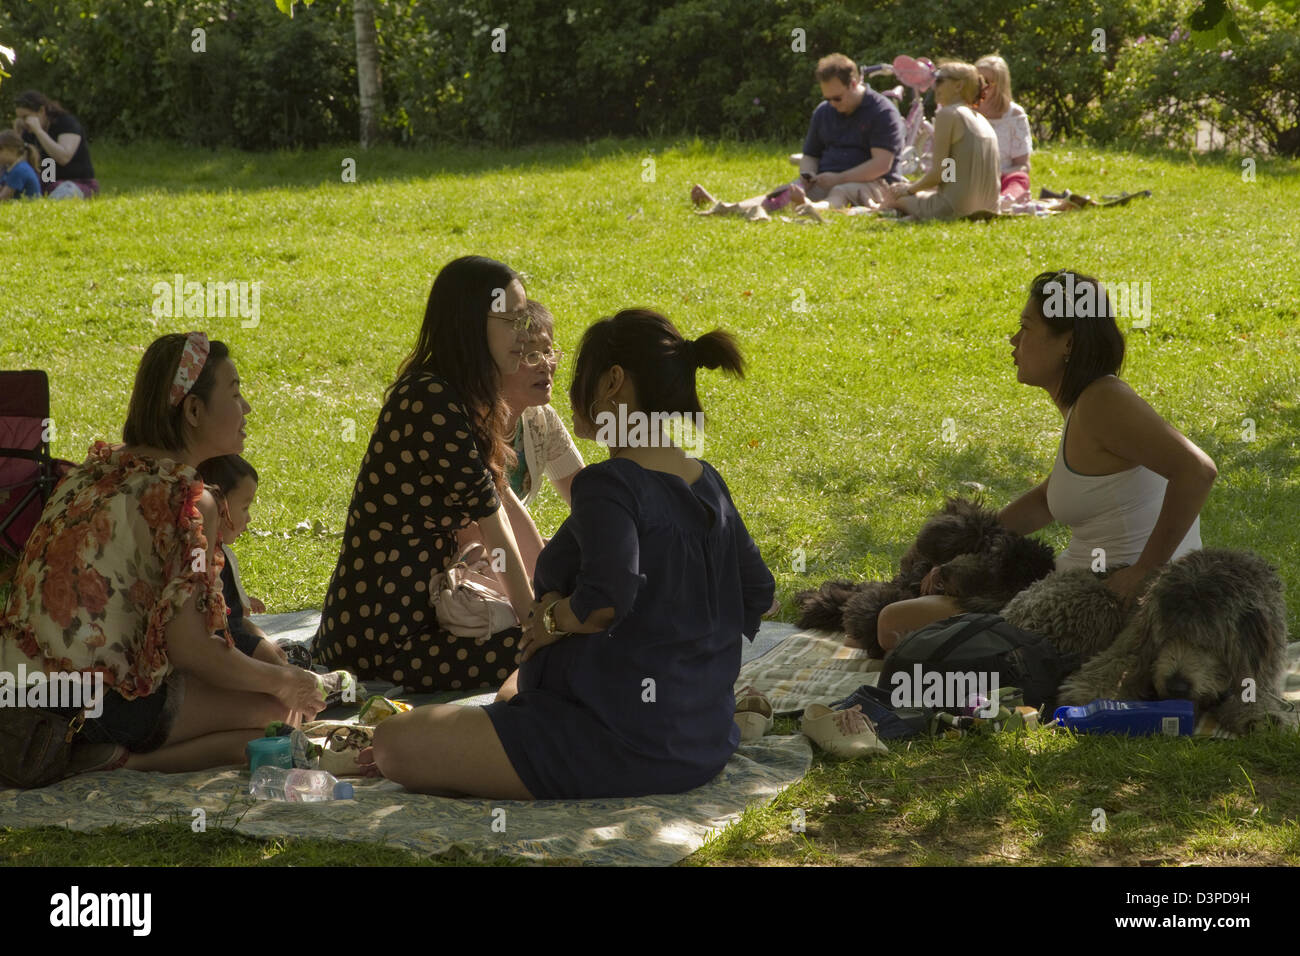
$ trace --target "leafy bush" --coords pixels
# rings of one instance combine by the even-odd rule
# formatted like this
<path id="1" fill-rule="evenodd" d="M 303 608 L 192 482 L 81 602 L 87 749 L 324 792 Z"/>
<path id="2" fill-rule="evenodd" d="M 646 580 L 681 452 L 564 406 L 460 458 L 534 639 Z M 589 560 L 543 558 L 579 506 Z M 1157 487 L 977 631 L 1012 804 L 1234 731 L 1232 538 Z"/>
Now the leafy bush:
<path id="1" fill-rule="evenodd" d="M 1181 32 L 1198 0 L 845 0 L 626 0 L 588 5 L 565 0 L 384 0 L 377 5 L 387 133 L 402 142 L 485 141 L 498 143 L 627 135 L 699 134 L 799 140 L 819 92 L 812 73 L 817 57 L 839 49 L 861 62 L 888 62 L 900 53 L 971 60 L 999 51 L 1011 66 L 1016 98 L 1026 108 L 1039 138 L 1086 131 L 1099 138 L 1153 136 L 1163 142 L 1185 141 L 1200 118 L 1211 118 L 1234 137 L 1260 137 L 1270 148 L 1294 152 L 1300 68 L 1294 13 L 1280 8 L 1242 15 L 1246 43 L 1205 53 L 1189 43 L 1151 39 Z M 262 148 L 355 141 L 359 121 L 351 2 L 319 0 L 285 18 L 270 0 L 0 0 L 0 35 L 20 51 L 5 92 L 36 87 L 65 102 L 95 135 Z M 206 29 L 207 53 L 191 52 L 191 30 Z"/>
<path id="2" fill-rule="evenodd" d="M 1169 36 L 1141 37 L 1126 47 L 1108 81 L 1104 97 L 1088 128 L 1099 139 L 1151 140 L 1163 145 L 1192 146 L 1200 123 L 1208 120 L 1223 133 L 1227 143 L 1238 148 L 1260 149 L 1292 156 L 1300 155 L 1300 18 L 1283 10 L 1272 9 L 1256 13 L 1237 11 L 1244 42 L 1232 43 L 1224 39 L 1213 49 L 1198 48 L 1182 28 Z"/>
<path id="3" fill-rule="evenodd" d="M 6 0 L 0 12 L 0 33 L 19 53 L 3 91 L 11 95 L 28 88 L 40 89 L 75 113 L 93 136 L 176 140 L 197 145 L 229 145 L 254 149 L 313 145 L 355 138 L 358 123 L 354 48 L 350 4 L 299 7 L 293 20 L 280 14 L 271 0 L 247 2 L 196 0 Z M 205 30 L 206 52 L 194 52 L 193 29 Z"/>
<path id="4" fill-rule="evenodd" d="M 606 7 L 571 7 L 568 0 L 483 0 L 471 10 L 435 0 L 391 0 L 382 7 L 386 89 L 391 118 L 407 138 L 515 139 L 674 132 L 791 138 L 801 136 L 818 93 L 812 73 L 817 57 L 839 50 L 862 62 L 889 62 L 899 53 L 971 60 L 997 50 L 1011 65 L 1017 98 L 1033 116 L 1039 135 L 1077 132 L 1085 105 L 1102 94 L 1115 55 L 1127 38 L 1173 26 L 1173 0 L 1058 0 L 1024 3 L 1019 0 L 861 0 L 833 6 L 814 0 L 628 0 Z M 491 29 L 506 26 L 506 52 L 491 52 Z M 1104 49 L 1093 50 L 1097 28 L 1105 30 Z"/>

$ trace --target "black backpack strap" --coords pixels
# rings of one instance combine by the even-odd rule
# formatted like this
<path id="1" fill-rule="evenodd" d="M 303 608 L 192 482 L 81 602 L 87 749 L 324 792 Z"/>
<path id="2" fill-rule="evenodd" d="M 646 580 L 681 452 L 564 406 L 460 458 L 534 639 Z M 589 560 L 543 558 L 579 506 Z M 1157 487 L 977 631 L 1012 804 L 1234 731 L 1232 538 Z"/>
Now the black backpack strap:
<path id="1" fill-rule="evenodd" d="M 990 614 L 971 615 L 971 620 L 940 644 L 928 658 L 928 662 L 939 663 L 946 659 L 949 652 L 968 637 L 974 634 L 992 627 L 994 622 L 1001 619 L 999 615 Z"/>

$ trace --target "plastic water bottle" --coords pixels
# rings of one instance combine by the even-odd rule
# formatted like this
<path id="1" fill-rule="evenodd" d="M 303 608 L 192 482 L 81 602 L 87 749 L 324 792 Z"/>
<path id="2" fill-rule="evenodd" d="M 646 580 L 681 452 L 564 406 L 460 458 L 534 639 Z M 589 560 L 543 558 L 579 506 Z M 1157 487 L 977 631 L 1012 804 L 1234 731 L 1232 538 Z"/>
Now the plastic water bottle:
<path id="1" fill-rule="evenodd" d="M 1194 703 L 1188 700 L 1126 701 L 1098 699 L 1084 706 L 1061 706 L 1055 712 L 1055 721 L 1061 726 L 1079 733 L 1101 733 L 1124 734 L 1131 736 L 1156 735 L 1192 735 L 1195 723 Z"/>
<path id="2" fill-rule="evenodd" d="M 258 768 L 251 776 L 248 793 L 258 800 L 272 800 L 286 802 L 318 802 L 350 799 L 354 797 L 353 785 L 348 782 L 341 782 L 330 773 L 320 770 L 298 769 L 287 770 L 279 767 L 265 765 Z"/>

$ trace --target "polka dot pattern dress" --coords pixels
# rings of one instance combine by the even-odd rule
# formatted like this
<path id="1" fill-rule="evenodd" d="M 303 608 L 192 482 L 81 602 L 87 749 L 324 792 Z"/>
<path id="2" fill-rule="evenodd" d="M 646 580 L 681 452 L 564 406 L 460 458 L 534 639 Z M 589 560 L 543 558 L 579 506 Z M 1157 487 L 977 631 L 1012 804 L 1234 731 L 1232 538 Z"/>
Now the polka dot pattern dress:
<path id="1" fill-rule="evenodd" d="M 491 476 L 475 442 L 465 405 L 449 383 L 430 372 L 409 374 L 395 387 L 380 413 L 350 503 L 340 557 L 330 583 L 315 644 L 315 659 L 331 668 L 346 668 L 362 679 L 381 679 L 422 692 L 469 689 L 500 685 L 516 666 L 518 627 L 484 640 L 457 636 L 441 629 L 428 597 L 431 572 L 445 569 L 456 556 L 456 530 L 495 512 L 500 504 Z"/>

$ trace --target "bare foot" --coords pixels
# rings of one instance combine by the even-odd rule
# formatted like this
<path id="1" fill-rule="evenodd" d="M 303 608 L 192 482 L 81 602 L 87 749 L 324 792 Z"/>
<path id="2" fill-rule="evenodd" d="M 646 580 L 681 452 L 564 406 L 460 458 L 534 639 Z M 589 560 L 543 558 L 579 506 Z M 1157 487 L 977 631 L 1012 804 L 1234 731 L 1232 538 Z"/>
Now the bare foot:
<path id="1" fill-rule="evenodd" d="M 799 215 L 805 215 L 818 222 L 822 224 L 825 220 L 812 202 L 807 201 L 794 205 L 794 212 Z"/>
<path id="2" fill-rule="evenodd" d="M 359 769 L 359 776 L 376 777 L 382 776 L 380 771 L 374 758 L 374 746 L 364 748 L 357 753 L 356 758 L 356 762 Z"/>
<path id="3" fill-rule="evenodd" d="M 716 201 L 701 184 L 694 184 L 691 189 L 690 198 L 695 205 L 712 204 L 716 204 Z"/>
<path id="4" fill-rule="evenodd" d="M 807 196 L 801 185 L 796 182 L 789 186 L 792 204 L 797 206 L 804 204 L 807 200 Z"/>

